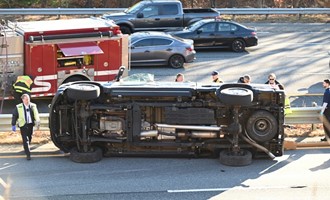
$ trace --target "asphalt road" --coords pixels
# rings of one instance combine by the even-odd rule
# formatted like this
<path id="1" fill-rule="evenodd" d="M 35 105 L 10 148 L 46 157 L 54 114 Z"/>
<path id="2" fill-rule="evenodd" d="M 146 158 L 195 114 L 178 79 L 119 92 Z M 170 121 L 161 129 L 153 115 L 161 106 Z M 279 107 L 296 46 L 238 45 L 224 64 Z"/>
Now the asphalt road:
<path id="1" fill-rule="evenodd" d="M 162 158 L 146 158 L 116 157 L 104 158 L 101 162 L 90 164 L 80 164 L 71 162 L 66 154 L 46 155 L 33 155 L 32 160 L 28 161 L 22 156 L 13 156 L 1 157 L 0 162 L 0 195 L 12 200 L 52 200 L 117 199 L 145 199 L 149 200 L 178 199 L 200 200 L 205 199 L 262 199 L 319 200 L 328 199 L 329 190 L 330 166 L 329 154 L 330 148 L 310 149 L 290 151 L 286 151 L 285 155 L 274 160 L 266 159 L 255 159 L 251 165 L 242 167 L 232 167 L 221 165 L 217 159 Z M 7 190 L 3 186 L 9 186 Z"/>

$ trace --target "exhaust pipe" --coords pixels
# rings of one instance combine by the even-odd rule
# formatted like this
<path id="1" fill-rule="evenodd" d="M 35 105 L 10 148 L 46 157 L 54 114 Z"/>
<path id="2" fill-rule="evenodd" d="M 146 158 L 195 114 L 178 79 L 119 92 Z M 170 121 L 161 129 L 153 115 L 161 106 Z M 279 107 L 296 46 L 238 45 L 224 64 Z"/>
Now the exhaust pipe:
<path id="1" fill-rule="evenodd" d="M 255 147 L 261 150 L 267 154 L 271 159 L 274 159 L 275 157 L 269 150 L 253 141 L 249 140 L 247 137 L 242 134 L 241 133 L 241 138 L 242 136 L 243 140 Z"/>

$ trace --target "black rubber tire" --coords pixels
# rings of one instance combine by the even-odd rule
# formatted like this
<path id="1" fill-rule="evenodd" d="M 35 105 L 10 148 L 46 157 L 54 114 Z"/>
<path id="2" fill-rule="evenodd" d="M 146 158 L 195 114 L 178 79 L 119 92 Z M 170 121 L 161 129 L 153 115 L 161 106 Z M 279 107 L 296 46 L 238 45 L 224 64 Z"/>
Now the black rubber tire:
<path id="1" fill-rule="evenodd" d="M 230 87 L 232 88 L 227 88 L 220 90 L 219 94 L 219 98 L 221 102 L 227 105 L 235 105 L 246 106 L 251 105 L 251 103 L 253 100 L 253 93 L 250 89 L 239 87 Z"/>
<path id="2" fill-rule="evenodd" d="M 131 34 L 132 32 L 131 28 L 125 25 L 121 25 L 123 26 L 120 26 L 120 29 L 123 34 Z"/>
<path id="3" fill-rule="evenodd" d="M 185 60 L 183 56 L 179 55 L 175 54 L 177 55 L 172 55 L 169 60 L 168 63 L 169 66 L 175 69 L 182 68 L 184 65 Z"/>
<path id="4" fill-rule="evenodd" d="M 231 47 L 234 52 L 241 52 L 245 51 L 246 44 L 245 43 L 242 39 L 237 39 L 233 41 Z"/>
<path id="5" fill-rule="evenodd" d="M 79 152 L 77 148 L 75 147 L 70 150 L 70 160 L 74 162 L 81 163 L 94 163 L 99 161 L 102 160 L 103 154 L 101 148 L 97 147 L 93 147 L 91 152 Z"/>
<path id="6" fill-rule="evenodd" d="M 78 84 L 73 84 L 68 87 L 66 92 L 68 97 L 74 100 L 90 100 L 98 98 L 100 94 L 100 87 L 96 85 L 92 84 L 84 83 L 76 83 Z"/>
<path id="7" fill-rule="evenodd" d="M 243 149 L 241 149 L 239 153 L 235 153 L 229 150 L 224 150 L 220 152 L 220 157 L 219 155 L 220 162 L 221 164 L 229 166 L 243 166 L 250 165 L 252 162 L 252 154 L 250 151 Z"/>
<path id="8" fill-rule="evenodd" d="M 269 141 L 275 137 L 277 133 L 278 129 L 278 123 L 276 119 L 270 112 L 264 110 L 260 110 L 255 112 L 250 116 L 246 122 L 246 131 L 249 137 L 252 139 L 257 142 L 264 142 Z"/>

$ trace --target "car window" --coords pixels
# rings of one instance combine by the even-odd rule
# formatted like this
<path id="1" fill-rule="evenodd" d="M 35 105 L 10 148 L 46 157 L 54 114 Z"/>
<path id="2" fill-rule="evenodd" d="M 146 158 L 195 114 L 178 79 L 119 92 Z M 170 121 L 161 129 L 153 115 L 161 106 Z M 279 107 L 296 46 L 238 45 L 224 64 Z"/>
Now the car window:
<path id="1" fill-rule="evenodd" d="M 226 23 L 219 23 L 218 30 L 219 31 L 231 31 L 231 27 L 230 24 Z"/>
<path id="2" fill-rule="evenodd" d="M 173 4 L 171 5 L 162 5 L 161 7 L 161 11 L 160 9 L 159 15 L 175 15 L 179 13 L 178 6 Z"/>
<path id="3" fill-rule="evenodd" d="M 144 17 L 148 17 L 152 16 L 159 15 L 158 8 L 159 10 L 158 6 L 148 6 L 146 7 L 140 12 L 143 13 Z"/>
<path id="4" fill-rule="evenodd" d="M 155 46 L 166 45 L 170 45 L 172 42 L 172 40 L 159 38 L 155 38 L 157 39 L 153 39 L 153 44 L 151 45 Z"/>
<path id="5" fill-rule="evenodd" d="M 200 30 L 202 30 L 202 32 L 215 32 L 216 23 L 208 23 L 206 24 L 202 26 L 201 26 Z"/>
<path id="6" fill-rule="evenodd" d="M 134 44 L 135 47 L 141 47 L 148 46 L 152 46 L 152 40 L 150 39 L 143 39 L 139 41 Z"/>
<path id="7" fill-rule="evenodd" d="M 230 30 L 233 31 L 237 31 L 238 29 L 239 28 L 235 25 L 231 24 L 230 26 Z"/>

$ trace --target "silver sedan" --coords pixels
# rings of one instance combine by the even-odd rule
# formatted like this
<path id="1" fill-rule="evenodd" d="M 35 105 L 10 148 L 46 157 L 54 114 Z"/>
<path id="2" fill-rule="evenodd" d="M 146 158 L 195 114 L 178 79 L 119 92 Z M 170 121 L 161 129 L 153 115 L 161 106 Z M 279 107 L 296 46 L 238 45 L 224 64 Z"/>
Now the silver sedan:
<path id="1" fill-rule="evenodd" d="M 188 63 L 194 61 L 196 53 L 194 49 L 193 40 L 189 39 L 185 39 L 179 38 L 163 32 L 150 31 L 148 32 L 138 32 L 131 35 L 130 36 L 131 62 L 131 66 L 158 66 L 162 65 L 167 66 L 174 68 L 180 68 L 184 66 L 184 63 Z"/>

